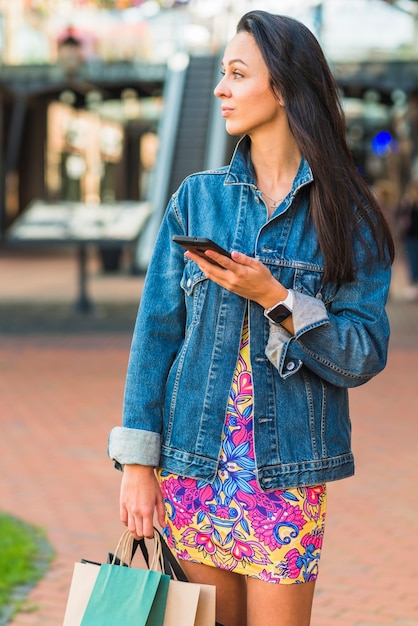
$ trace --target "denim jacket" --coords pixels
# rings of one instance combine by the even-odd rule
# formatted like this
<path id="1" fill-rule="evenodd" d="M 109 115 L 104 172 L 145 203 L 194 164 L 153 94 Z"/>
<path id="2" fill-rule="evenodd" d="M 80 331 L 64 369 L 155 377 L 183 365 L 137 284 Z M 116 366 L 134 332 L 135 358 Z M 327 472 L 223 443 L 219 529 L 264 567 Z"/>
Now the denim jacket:
<path id="1" fill-rule="evenodd" d="M 313 177 L 309 165 L 303 157 L 291 191 L 270 218 L 255 182 L 246 137 L 238 145 L 229 167 L 193 174 L 183 182 L 168 204 L 148 270 L 132 340 L 124 397 L 123 424 L 110 432 L 108 454 L 117 464 L 141 464 L 161 467 L 178 474 L 213 482 L 217 472 L 228 397 L 238 357 L 243 320 L 248 307 L 254 400 L 254 441 L 258 483 L 263 490 L 315 484 L 344 478 L 354 473 L 347 388 L 363 385 L 386 366 L 389 328 L 385 307 L 390 279 L 390 265 L 376 262 L 368 272 L 364 245 L 357 236 L 352 236 L 358 270 L 356 281 L 341 286 L 323 281 L 324 261 L 309 213 L 309 187 Z M 228 250 L 237 250 L 260 260 L 285 287 L 294 290 L 293 335 L 266 319 L 261 306 L 224 289 L 205 277 L 195 262 L 184 257 L 184 250 L 171 240 L 173 234 L 209 237 Z M 361 236 L 371 242 L 370 232 L 365 224 Z"/>

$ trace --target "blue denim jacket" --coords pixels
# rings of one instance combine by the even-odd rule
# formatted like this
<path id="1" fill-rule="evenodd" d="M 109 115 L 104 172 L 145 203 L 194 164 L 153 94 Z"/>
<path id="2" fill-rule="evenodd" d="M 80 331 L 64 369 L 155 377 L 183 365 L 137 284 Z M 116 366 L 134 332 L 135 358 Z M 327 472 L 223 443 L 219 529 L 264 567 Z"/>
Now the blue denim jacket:
<path id="1" fill-rule="evenodd" d="M 303 157 L 291 191 L 270 218 L 255 183 L 246 139 L 241 141 L 229 166 L 189 176 L 170 200 L 147 273 L 131 347 L 124 398 L 123 425 L 110 431 L 108 455 L 120 464 L 156 465 L 178 474 L 213 481 L 217 471 L 228 397 L 239 351 L 242 324 L 248 306 L 254 397 L 254 445 L 259 486 L 264 490 L 314 484 L 344 478 L 354 473 L 347 389 L 365 383 L 385 367 L 390 327 L 385 311 L 391 268 L 375 260 L 371 272 L 366 269 L 366 253 L 359 238 L 352 237 L 359 271 L 355 282 L 341 286 L 323 282 L 324 261 L 309 214 L 309 189 L 312 173 Z M 294 292 L 293 335 L 265 319 L 262 307 L 222 288 L 206 278 L 194 262 L 185 258 L 183 249 L 170 239 L 176 234 L 209 237 L 228 250 L 237 250 L 262 261 L 277 279 Z M 370 241 L 370 233 L 365 224 L 361 236 Z"/>

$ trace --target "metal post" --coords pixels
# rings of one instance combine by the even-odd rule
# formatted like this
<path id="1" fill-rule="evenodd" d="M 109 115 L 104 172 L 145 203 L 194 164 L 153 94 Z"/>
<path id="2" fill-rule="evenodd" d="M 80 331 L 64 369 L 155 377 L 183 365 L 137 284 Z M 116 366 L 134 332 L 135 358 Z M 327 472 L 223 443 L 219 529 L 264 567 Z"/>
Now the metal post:
<path id="1" fill-rule="evenodd" d="M 15 98 L 10 125 L 9 136 L 6 155 L 6 173 L 16 169 L 20 152 L 24 126 L 27 109 L 27 93 L 18 89 L 15 93 Z"/>
<path id="2" fill-rule="evenodd" d="M 79 295 L 74 308 L 77 312 L 84 313 L 91 313 L 94 309 L 93 303 L 91 301 L 88 296 L 87 289 L 87 256 L 86 243 L 80 242 L 78 249 L 79 273 Z"/>

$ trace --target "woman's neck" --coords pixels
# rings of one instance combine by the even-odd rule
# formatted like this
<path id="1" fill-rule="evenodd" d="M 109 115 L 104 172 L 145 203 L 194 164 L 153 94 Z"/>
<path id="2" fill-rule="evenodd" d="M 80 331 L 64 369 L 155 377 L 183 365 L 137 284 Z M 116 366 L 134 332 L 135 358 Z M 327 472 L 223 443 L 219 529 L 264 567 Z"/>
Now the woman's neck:
<path id="1" fill-rule="evenodd" d="M 301 157 L 301 153 L 292 135 L 291 138 L 282 138 L 279 143 L 272 144 L 271 140 L 263 142 L 252 142 L 251 147 L 251 157 L 255 175 L 257 186 L 263 193 L 264 200 L 269 208 L 269 213 L 273 212 L 282 199 L 288 194 L 292 187 L 294 179 L 299 168 Z"/>

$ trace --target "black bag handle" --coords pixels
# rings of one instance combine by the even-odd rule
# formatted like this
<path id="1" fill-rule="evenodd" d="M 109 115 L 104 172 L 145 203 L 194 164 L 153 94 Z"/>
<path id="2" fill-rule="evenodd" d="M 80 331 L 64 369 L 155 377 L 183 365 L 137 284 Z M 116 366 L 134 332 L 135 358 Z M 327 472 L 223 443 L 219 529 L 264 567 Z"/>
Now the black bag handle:
<path id="1" fill-rule="evenodd" d="M 169 575 L 171 579 L 176 579 L 182 582 L 188 582 L 187 577 L 177 560 L 171 551 L 159 530 L 154 528 L 154 532 L 158 535 L 161 545 L 163 557 L 162 569 L 164 574 Z M 139 547 L 141 551 L 147 566 L 149 569 L 149 553 L 144 538 L 138 540 L 134 540 L 132 551 L 132 559 L 138 547 Z"/>

